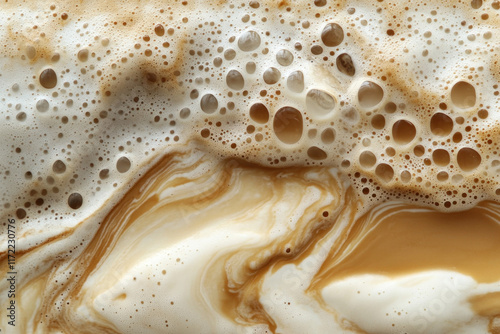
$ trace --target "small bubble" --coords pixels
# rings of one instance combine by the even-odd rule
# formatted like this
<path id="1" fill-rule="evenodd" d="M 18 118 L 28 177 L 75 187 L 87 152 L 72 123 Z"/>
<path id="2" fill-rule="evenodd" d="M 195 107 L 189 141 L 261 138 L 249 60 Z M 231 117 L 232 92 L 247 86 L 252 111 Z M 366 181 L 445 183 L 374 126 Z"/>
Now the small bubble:
<path id="1" fill-rule="evenodd" d="M 156 35 L 161 37 L 162 36 L 165 34 L 165 30 L 163 25 L 159 24 L 157 24 L 154 29 Z"/>
<path id="2" fill-rule="evenodd" d="M 436 175 L 438 181 L 443 182 L 448 180 L 449 176 L 448 172 L 442 171 L 438 173 L 437 176 Z"/>
<path id="3" fill-rule="evenodd" d="M 328 23 L 324 28 L 321 34 L 321 39 L 324 44 L 329 47 L 333 47 L 337 46 L 342 43 L 342 42 L 344 38 L 344 34 L 343 30 L 341 26 L 335 23 Z"/>
<path id="4" fill-rule="evenodd" d="M 208 138 L 210 135 L 210 130 L 208 129 L 202 129 L 201 132 L 201 136 L 204 138 Z"/>
<path id="5" fill-rule="evenodd" d="M 119 173 L 123 173 L 127 172 L 130 168 L 131 167 L 131 163 L 129 159 L 126 157 L 120 157 L 117 162 L 116 165 L 116 167 Z"/>
<path id="6" fill-rule="evenodd" d="M 342 53 L 344 54 L 339 55 L 336 60 L 336 65 L 337 67 L 340 72 L 349 76 L 354 76 L 355 72 L 355 68 L 351 56 L 346 53 Z"/>
<path id="7" fill-rule="evenodd" d="M 283 66 L 288 66 L 291 64 L 292 64 L 294 58 L 292 53 L 289 51 L 285 49 L 281 49 L 276 55 L 276 59 L 279 64 Z"/>
<path id="8" fill-rule="evenodd" d="M 254 103 L 250 108 L 250 115 L 251 119 L 258 123 L 263 124 L 267 123 L 269 119 L 269 112 L 267 108 L 264 104 L 260 103 Z"/>
<path id="9" fill-rule="evenodd" d="M 66 170 L 66 166 L 64 162 L 60 160 L 56 160 L 53 164 L 52 168 L 53 172 L 57 174 L 61 174 L 65 172 Z"/>
<path id="10" fill-rule="evenodd" d="M 77 55 L 78 59 L 82 62 L 86 62 L 88 60 L 89 52 L 87 49 L 83 49 L 79 51 Z"/>
<path id="11" fill-rule="evenodd" d="M 311 159 L 316 160 L 323 160 L 327 158 L 327 153 L 321 149 L 315 146 L 311 146 L 307 151 L 307 154 Z"/>
<path id="12" fill-rule="evenodd" d="M 306 98 L 306 103 L 307 111 L 313 115 L 317 117 L 324 117 L 329 115 L 331 111 L 335 108 L 336 101 L 331 95 L 324 91 L 316 89 L 312 89 L 307 92 Z"/>
<path id="13" fill-rule="evenodd" d="M 253 31 L 246 31 L 239 37 L 238 42 L 238 47 L 243 51 L 247 52 L 252 51 L 256 49 L 260 46 L 261 40 L 260 36 L 257 32 Z"/>
<path id="14" fill-rule="evenodd" d="M 27 116 L 28 115 L 24 112 L 19 112 L 16 116 L 16 120 L 21 121 L 21 122 L 26 120 Z"/>
<path id="15" fill-rule="evenodd" d="M 99 173 L 99 178 L 103 180 L 108 178 L 109 176 L 109 169 L 102 169 Z"/>
<path id="16" fill-rule="evenodd" d="M 278 139 L 287 144 L 293 144 L 299 141 L 302 136 L 303 130 L 303 120 L 302 115 L 299 110 L 292 107 L 287 106 L 281 108 L 276 112 L 273 123 L 273 129 Z"/>
<path id="17" fill-rule="evenodd" d="M 256 63 L 254 62 L 248 62 L 246 65 L 246 72 L 250 74 L 253 74 L 255 72 L 256 68 Z"/>
<path id="18" fill-rule="evenodd" d="M 408 171 L 406 170 L 401 172 L 401 180 L 403 183 L 407 183 L 411 181 L 411 173 Z"/>
<path id="19" fill-rule="evenodd" d="M 319 45 L 313 45 L 311 48 L 311 53 L 314 55 L 319 55 L 323 53 L 323 48 Z"/>
<path id="20" fill-rule="evenodd" d="M 385 118 L 383 115 L 377 114 L 372 117 L 371 122 L 372 127 L 378 130 L 383 129 L 385 126 Z"/>
<path id="21" fill-rule="evenodd" d="M 376 163 L 377 160 L 375 155 L 370 151 L 364 151 L 360 154 L 359 159 L 360 165 L 365 168 L 369 168 L 373 167 Z"/>
<path id="22" fill-rule="evenodd" d="M 235 70 L 230 70 L 226 76 L 226 83 L 228 87 L 234 90 L 239 90 L 243 89 L 244 85 L 244 79 L 242 75 L 239 71 Z"/>
<path id="23" fill-rule="evenodd" d="M 326 128 L 328 129 L 323 130 L 321 134 L 321 141 L 325 144 L 332 144 L 335 139 L 335 133 L 334 129 L 330 128 Z"/>
<path id="24" fill-rule="evenodd" d="M 265 83 L 270 85 L 275 84 L 280 80 L 281 76 L 281 72 L 277 69 L 273 67 L 270 67 L 264 72 L 263 77 Z"/>
<path id="25" fill-rule="evenodd" d="M 437 113 L 432 116 L 430 123 L 431 132 L 436 135 L 441 136 L 446 136 L 450 134 L 453 129 L 453 120 L 447 115 L 443 113 Z"/>
<path id="26" fill-rule="evenodd" d="M 232 60 L 236 57 L 236 53 L 235 50 L 231 49 L 228 49 L 224 51 L 224 58 L 227 60 Z"/>
<path id="27" fill-rule="evenodd" d="M 351 164 L 349 160 L 343 160 L 341 163 L 341 167 L 344 168 L 349 168 Z"/>
<path id="28" fill-rule="evenodd" d="M 304 89 L 304 76 L 302 72 L 300 71 L 294 71 L 288 76 L 287 81 L 287 87 L 293 92 L 297 93 L 301 93 Z"/>
<path id="29" fill-rule="evenodd" d="M 222 64 L 222 59 L 220 57 L 216 57 L 216 59 L 215 57 L 213 63 L 215 67 L 220 67 Z"/>
<path id="30" fill-rule="evenodd" d="M 216 97 L 214 95 L 210 94 L 205 94 L 202 98 L 200 102 L 200 104 L 202 111 L 208 114 L 214 113 L 218 108 L 218 101 Z"/>
<path id="31" fill-rule="evenodd" d="M 26 49 L 26 54 L 28 58 L 28 59 L 33 60 L 36 56 L 36 51 L 35 47 L 31 46 L 27 46 Z"/>
<path id="32" fill-rule="evenodd" d="M 478 9 L 482 6 L 483 2 L 482 0 L 472 0 L 471 3 L 472 8 L 474 9 Z"/>
<path id="33" fill-rule="evenodd" d="M 389 182 L 393 179 L 394 175 L 394 171 L 392 167 L 390 165 L 383 163 L 382 163 L 377 166 L 375 170 L 375 174 L 384 182 Z"/>
<path id="34" fill-rule="evenodd" d="M 443 149 L 437 149 L 433 151 L 432 156 L 434 163 L 439 166 L 447 166 L 450 162 L 450 157 L 448 151 L 447 151 Z"/>
<path id="35" fill-rule="evenodd" d="M 188 108 L 184 108 L 180 110 L 179 115 L 181 119 L 185 119 L 189 117 L 190 115 L 190 109 Z"/>
<path id="36" fill-rule="evenodd" d="M 425 153 L 425 149 L 422 145 L 418 145 L 414 147 L 413 151 L 415 155 L 415 156 L 420 157 L 424 155 Z"/>
<path id="37" fill-rule="evenodd" d="M 49 108 L 49 104 L 47 100 L 43 99 L 37 101 L 36 105 L 36 109 L 40 112 L 46 112 Z"/>
<path id="38" fill-rule="evenodd" d="M 16 211 L 16 215 L 18 219 L 24 219 L 26 216 L 27 215 L 25 210 L 21 208 L 18 208 Z"/>
<path id="39" fill-rule="evenodd" d="M 480 164 L 482 159 L 480 154 L 478 152 L 471 148 L 466 147 L 461 149 L 460 149 L 457 155 L 457 162 L 460 168 L 464 171 L 471 171 L 477 168 Z"/>
<path id="40" fill-rule="evenodd" d="M 384 93 L 383 89 L 377 84 L 373 82 L 369 81 L 363 82 L 358 91 L 358 100 L 362 108 L 370 108 L 375 106 L 383 100 Z"/>
<path id="41" fill-rule="evenodd" d="M 464 109 L 472 107 L 476 104 L 476 92 L 474 87 L 469 83 L 463 81 L 459 81 L 452 87 L 451 94 L 451 99 L 453 103 L 456 107 Z"/>
<path id="42" fill-rule="evenodd" d="M 480 109 L 478 112 L 478 117 L 482 119 L 486 119 L 487 118 L 489 113 L 488 112 L 486 109 Z"/>
<path id="43" fill-rule="evenodd" d="M 50 89 L 54 88 L 57 84 L 57 76 L 54 70 L 50 68 L 43 70 L 40 75 L 39 80 L 40 84 L 45 88 Z"/>
<path id="44" fill-rule="evenodd" d="M 78 193 L 72 193 L 68 198 L 68 204 L 70 208 L 75 209 L 75 210 L 80 208 L 82 206 L 83 202 L 83 197 Z"/>
<path id="45" fill-rule="evenodd" d="M 397 109 L 397 107 L 395 103 L 393 102 L 389 102 L 385 105 L 384 110 L 388 113 L 394 113 Z"/>
<path id="46" fill-rule="evenodd" d="M 416 135 L 416 129 L 414 125 L 410 122 L 406 120 L 397 120 L 393 125 L 392 129 L 392 133 L 393 137 L 396 142 L 397 143 L 403 145 L 408 143 L 412 141 Z"/>
<path id="47" fill-rule="evenodd" d="M 456 132 L 453 136 L 452 139 L 454 143 L 458 143 L 462 141 L 462 137 L 463 138 L 461 133 L 460 132 Z"/>

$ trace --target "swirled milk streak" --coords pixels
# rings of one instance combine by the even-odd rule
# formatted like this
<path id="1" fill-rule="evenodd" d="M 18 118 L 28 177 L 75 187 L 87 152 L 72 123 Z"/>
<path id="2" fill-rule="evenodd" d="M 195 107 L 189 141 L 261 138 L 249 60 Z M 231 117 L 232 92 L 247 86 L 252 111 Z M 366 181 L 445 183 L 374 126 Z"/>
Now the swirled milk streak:
<path id="1" fill-rule="evenodd" d="M 0 281 L 1 331 L 11 333 L 500 333 L 500 207 L 499 158 L 500 2 L 479 0 L 444 3 L 411 1 L 183 1 L 6 1 L 0 5 L 0 136 L 2 143 L 0 169 L 1 218 L 6 232 L 8 217 L 17 219 L 16 268 L 16 327 L 7 324 L 8 281 Z M 7 274 L 7 232 L 0 235 L 1 273 Z"/>

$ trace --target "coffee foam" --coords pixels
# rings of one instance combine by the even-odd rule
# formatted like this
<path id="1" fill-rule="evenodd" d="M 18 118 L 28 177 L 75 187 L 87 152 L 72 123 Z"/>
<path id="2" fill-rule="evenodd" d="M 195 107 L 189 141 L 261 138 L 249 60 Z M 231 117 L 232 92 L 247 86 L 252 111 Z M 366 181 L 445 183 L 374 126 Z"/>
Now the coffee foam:
<path id="1" fill-rule="evenodd" d="M 159 241 L 149 246 L 127 235 L 135 230 L 123 225 L 125 235 L 100 234 L 105 223 L 117 227 L 127 220 L 113 219 L 110 212 L 135 191 L 134 184 L 152 176 L 169 154 L 187 162 L 173 165 L 182 170 L 182 177 L 166 173 L 164 186 L 173 187 L 191 180 L 193 187 L 174 195 L 159 189 L 149 190 L 157 204 L 173 195 L 180 204 L 192 191 L 206 202 L 205 191 L 212 190 L 212 197 L 229 201 L 261 179 L 276 177 L 263 193 L 276 199 L 276 211 L 262 209 L 260 202 L 239 209 L 237 216 L 254 207 L 256 216 L 274 223 L 240 233 L 226 226 L 231 217 L 217 226 L 215 217 L 207 227 L 214 237 L 189 239 L 203 228 L 199 217 L 189 227 L 179 224 L 178 247 L 165 252 L 193 256 L 189 269 L 180 269 L 158 295 L 187 289 L 169 321 L 174 331 L 202 332 L 208 322 L 220 332 L 258 329 L 286 330 L 292 316 L 315 314 L 326 329 L 371 331 L 353 315 L 330 315 L 324 301 L 297 292 L 296 310 L 269 309 L 264 296 L 256 297 L 270 274 L 267 265 L 287 253 L 300 259 L 315 254 L 307 245 L 315 239 L 310 233 L 332 229 L 330 248 L 341 246 L 334 241 L 347 233 L 361 215 L 391 199 L 446 211 L 468 210 L 485 200 L 496 201 L 499 196 L 497 126 L 499 68 L 498 57 L 499 12 L 497 3 L 429 4 L 342 2 L 319 1 L 294 3 L 269 1 L 241 3 L 209 2 L 181 2 L 117 3 L 112 1 L 5 3 L 1 12 L 2 66 L 0 84 L 2 111 L 0 135 L 2 142 L 1 201 L 3 217 L 17 217 L 20 224 L 18 249 L 23 255 L 20 280 L 27 286 L 22 298 L 33 299 L 29 291 L 45 291 L 42 311 L 36 307 L 22 322 L 32 331 L 83 331 L 90 316 L 94 331 L 141 332 L 160 317 L 159 313 L 126 323 L 142 296 L 122 298 L 120 289 L 131 289 L 126 280 L 139 271 L 141 284 L 159 272 L 152 271 L 165 256 Z M 118 255 L 129 239 L 152 253 L 150 262 L 138 258 L 125 264 Z M 136 216 L 150 215 L 153 226 L 160 226 L 161 216 L 130 205 L 131 222 L 148 225 Z M 207 269 L 191 269 L 210 261 L 221 271 L 229 263 L 233 271 L 222 279 Z M 76 269 L 93 255 L 96 270 L 86 269 L 88 280 L 73 278 Z M 109 252 L 98 256 L 89 250 L 96 240 L 108 240 Z M 216 192 L 208 183 L 230 177 L 220 183 L 234 192 L 228 198 Z M 65 302 L 76 295 L 86 300 L 57 314 Z M 196 303 L 207 304 L 191 314 L 189 326 L 181 316 Z M 206 288 L 213 281 L 231 292 L 225 296 Z M 176 216 L 202 215 L 206 208 L 197 206 Z M 205 245 L 204 258 L 192 255 L 192 244 Z M 55 320 L 36 324 L 30 320 L 43 314 Z M 116 297 L 126 306 L 118 313 L 110 301 Z M 231 257 L 239 243 L 252 250 Z M 176 275 L 190 275 L 191 283 L 175 282 Z M 233 309 L 224 310 L 225 303 L 233 298 L 239 290 Z M 170 312 L 165 303 L 147 312 Z M 187 293 L 207 276 L 199 293 Z M 291 176 L 290 185 L 279 184 L 279 178 Z M 98 286 L 111 272 L 118 277 Z M 221 178 L 216 171 L 224 166 L 229 171 Z M 3 259 L 8 245 L 6 237 L 2 239 Z M 345 231 L 331 222 L 344 220 Z M 227 242 L 220 234 L 239 236 Z M 248 281 L 245 275 L 257 275 L 256 281 Z M 227 258 L 212 259 L 219 251 Z M 287 186 L 298 194 L 286 195 Z M 319 260 L 314 276 L 326 258 Z M 309 314 L 304 305 L 313 305 Z"/>

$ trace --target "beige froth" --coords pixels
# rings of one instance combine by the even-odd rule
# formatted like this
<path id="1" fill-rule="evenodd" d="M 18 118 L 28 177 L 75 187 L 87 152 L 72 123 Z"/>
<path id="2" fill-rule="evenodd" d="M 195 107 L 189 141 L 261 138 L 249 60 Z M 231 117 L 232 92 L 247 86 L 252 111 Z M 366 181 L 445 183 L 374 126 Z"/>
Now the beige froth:
<path id="1" fill-rule="evenodd" d="M 150 333 L 154 332 L 197 333 L 272 332 L 281 333 L 358 332 L 499 332 L 498 238 L 499 154 L 499 2 L 481 1 L 448 4 L 317 0 L 296 2 L 92 1 L 7 1 L 0 6 L 0 102 L 1 110 L 0 215 L 6 232 L 8 217 L 17 220 L 18 326 L 11 328 L 2 316 L 0 329 L 16 333 Z M 7 272 L 7 233 L 1 233 L 2 274 Z M 0 282 L 0 305 L 7 305 L 7 281 Z"/>

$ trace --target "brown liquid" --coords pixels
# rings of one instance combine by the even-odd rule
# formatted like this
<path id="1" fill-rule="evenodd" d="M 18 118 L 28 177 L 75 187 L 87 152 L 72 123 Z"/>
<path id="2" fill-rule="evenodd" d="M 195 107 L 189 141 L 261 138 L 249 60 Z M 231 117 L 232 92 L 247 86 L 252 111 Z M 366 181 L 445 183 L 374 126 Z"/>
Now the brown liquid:
<path id="1" fill-rule="evenodd" d="M 490 283 L 500 280 L 500 213 L 500 206 L 492 203 L 483 203 L 482 205 L 468 211 L 457 213 L 442 213 L 405 205 L 384 205 L 368 213 L 355 222 L 339 254 L 327 260 L 317 277 L 324 285 L 329 280 L 338 280 L 349 276 L 368 273 L 385 275 L 392 277 L 422 271 L 438 269 L 446 269 L 463 273 L 482 283 Z"/>

